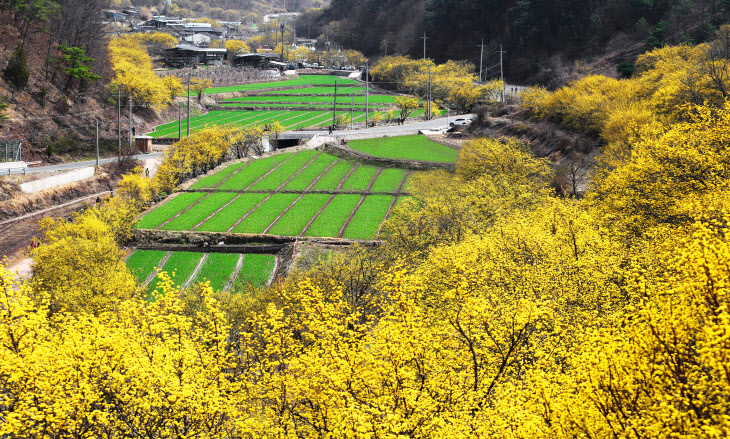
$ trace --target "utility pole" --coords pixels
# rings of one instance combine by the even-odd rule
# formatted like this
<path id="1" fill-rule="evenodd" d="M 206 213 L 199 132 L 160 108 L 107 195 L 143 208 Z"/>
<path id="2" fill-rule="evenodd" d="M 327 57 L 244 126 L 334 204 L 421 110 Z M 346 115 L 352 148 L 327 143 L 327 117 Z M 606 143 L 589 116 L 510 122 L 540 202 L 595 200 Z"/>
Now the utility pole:
<path id="1" fill-rule="evenodd" d="M 181 104 L 178 104 L 178 110 L 179 108 L 178 115 L 178 123 L 179 121 L 178 128 L 178 138 L 180 141 L 181 137 Z"/>
<path id="2" fill-rule="evenodd" d="M 504 102 L 504 91 L 505 87 L 504 85 L 503 64 L 503 54 L 507 52 L 502 50 L 502 46 L 500 43 L 500 52 L 499 50 L 500 56 L 500 81 L 501 79 L 503 85 L 502 92 L 502 102 Z"/>
<path id="3" fill-rule="evenodd" d="M 424 36 L 420 38 L 423 39 L 423 59 L 426 59 L 426 40 L 429 38 L 426 36 L 426 32 L 424 30 Z"/>
<path id="4" fill-rule="evenodd" d="M 386 40 L 384 41 L 385 47 L 385 56 L 387 56 L 388 52 L 388 40 Z"/>
<path id="5" fill-rule="evenodd" d="M 281 30 L 281 46 L 282 44 L 281 52 L 282 62 L 285 62 L 284 53 L 284 32 L 285 26 L 283 22 L 282 22 L 280 26 Z"/>
<path id="6" fill-rule="evenodd" d="M 484 46 L 483 37 L 481 43 L 481 44 L 479 47 L 481 48 L 480 57 L 480 63 L 479 82 L 481 83 L 483 82 L 483 78 L 482 74 L 483 68 L 483 56 Z"/>
<path id="7" fill-rule="evenodd" d="M 99 164 L 99 123 L 100 122 L 96 121 L 96 165 L 98 168 Z"/>
<path id="8" fill-rule="evenodd" d="M 333 108 L 333 121 L 332 126 L 334 131 L 335 126 L 336 114 L 337 94 L 337 79 L 335 79 L 334 97 Z"/>
<path id="9" fill-rule="evenodd" d="M 365 114 L 366 118 L 366 123 L 365 128 L 369 127 L 368 126 L 369 120 L 369 65 L 370 64 L 366 63 L 366 68 L 365 72 L 366 76 L 366 88 L 365 92 L 366 102 Z"/>
<path id="10" fill-rule="evenodd" d="M 188 72 L 187 91 L 187 126 L 186 128 L 187 132 L 186 136 L 189 137 L 190 133 L 190 88 L 191 74 L 192 73 Z"/>
<path id="11" fill-rule="evenodd" d="M 120 123 L 121 117 L 121 96 L 120 85 L 121 84 L 117 83 L 118 93 L 118 153 L 121 154 L 121 121 Z"/>
<path id="12" fill-rule="evenodd" d="M 352 95 L 351 98 L 351 130 L 355 129 L 354 128 L 354 124 L 353 120 L 354 116 L 354 95 Z"/>

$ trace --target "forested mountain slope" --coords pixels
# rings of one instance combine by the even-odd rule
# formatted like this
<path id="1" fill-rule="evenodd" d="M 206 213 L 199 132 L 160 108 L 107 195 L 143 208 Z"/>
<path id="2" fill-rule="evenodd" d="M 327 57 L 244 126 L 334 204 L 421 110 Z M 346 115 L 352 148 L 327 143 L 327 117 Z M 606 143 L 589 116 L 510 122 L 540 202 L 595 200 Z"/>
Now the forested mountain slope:
<path id="1" fill-rule="evenodd" d="M 625 59 L 616 58 L 615 63 L 634 61 L 638 52 L 665 44 L 704 42 L 719 25 L 730 20 L 730 1 L 700 0 L 693 2 L 682 0 L 610 0 L 606 1 L 506 0 L 396 0 L 392 1 L 368 0 L 357 2 L 334 0 L 315 20 L 329 39 L 346 47 L 357 49 L 372 57 L 387 54 L 408 54 L 419 57 L 423 55 L 423 33 L 427 35 L 427 56 L 439 61 L 450 59 L 467 59 L 477 64 L 480 56 L 479 44 L 483 38 L 491 63 L 498 62 L 496 51 L 501 43 L 507 52 L 505 69 L 508 74 L 519 79 L 529 78 L 540 72 L 556 69 L 562 60 L 585 59 L 616 50 L 627 51 Z"/>

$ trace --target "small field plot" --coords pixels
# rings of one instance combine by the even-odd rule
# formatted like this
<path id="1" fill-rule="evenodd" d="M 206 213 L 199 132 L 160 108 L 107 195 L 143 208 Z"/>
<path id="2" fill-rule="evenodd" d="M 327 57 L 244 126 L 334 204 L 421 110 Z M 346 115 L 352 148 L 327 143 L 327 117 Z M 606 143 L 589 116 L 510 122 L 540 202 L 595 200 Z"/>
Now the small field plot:
<path id="1" fill-rule="evenodd" d="M 371 239 L 375 238 L 380 225 L 383 221 L 393 200 L 393 196 L 377 195 L 365 197 L 366 198 L 351 221 L 342 237 L 350 239 Z"/>
<path id="2" fill-rule="evenodd" d="M 311 185 L 314 180 L 318 177 L 331 165 L 338 159 L 332 155 L 323 154 L 318 157 L 283 187 L 284 190 L 295 191 L 303 191 Z"/>
<path id="3" fill-rule="evenodd" d="M 305 234 L 306 236 L 319 237 L 337 237 L 340 231 L 353 210 L 363 196 L 351 194 L 344 194 L 342 195 L 337 195 L 315 220 Z"/>
<path id="4" fill-rule="evenodd" d="M 206 193 L 182 193 L 167 202 L 144 216 L 135 226 L 137 229 L 155 229 L 178 213 L 207 195 Z"/>
<path id="5" fill-rule="evenodd" d="M 217 291 L 221 291 L 225 289 L 234 273 L 240 256 L 239 254 L 221 253 L 209 253 L 207 258 L 193 282 L 199 282 L 210 281 L 210 286 Z"/>
<path id="6" fill-rule="evenodd" d="M 307 194 L 302 197 L 290 210 L 279 219 L 267 233 L 269 234 L 287 236 L 298 236 L 304 229 L 309 222 L 332 196 L 325 194 Z"/>
<path id="7" fill-rule="evenodd" d="M 126 262 L 131 272 L 137 279 L 141 283 L 145 281 L 156 267 L 158 267 L 161 261 L 167 252 L 166 251 L 148 250 L 138 250 L 129 256 Z"/>
<path id="8" fill-rule="evenodd" d="M 238 198 L 200 226 L 196 231 L 222 232 L 226 232 L 232 228 L 235 224 L 242 217 L 265 199 L 269 195 L 262 193 L 244 193 Z"/>
<path id="9" fill-rule="evenodd" d="M 252 84 L 248 84 L 220 87 L 211 87 L 204 92 L 208 95 L 232 92 L 257 90 L 272 89 L 286 87 L 290 87 L 316 85 L 334 85 L 336 79 L 338 84 L 361 84 L 357 81 L 332 75 L 304 75 L 300 78 L 282 81 L 271 81 Z"/>
<path id="10" fill-rule="evenodd" d="M 455 163 L 458 157 L 458 151 L 430 140 L 426 137 L 422 135 L 414 135 L 410 136 L 404 136 L 372 139 L 354 140 L 349 142 L 350 148 L 378 157 L 421 161 L 442 162 L 448 162 Z"/>
<path id="11" fill-rule="evenodd" d="M 346 161 L 341 161 L 336 164 L 321 178 L 317 182 L 312 188 L 312 190 L 323 190 L 334 191 L 353 168 L 355 166 L 351 163 Z"/>
<path id="12" fill-rule="evenodd" d="M 298 171 L 305 166 L 320 153 L 312 150 L 305 150 L 295 154 L 293 157 L 284 163 L 278 168 L 259 181 L 250 188 L 251 191 L 274 191 L 282 185 Z"/>
<path id="13" fill-rule="evenodd" d="M 271 277 L 276 264 L 276 259 L 274 255 L 251 254 L 246 254 L 243 258 L 242 266 L 237 277 L 236 282 L 250 284 L 254 286 L 265 286 Z"/>
<path id="14" fill-rule="evenodd" d="M 227 103 L 297 103 L 302 104 L 309 103 L 332 104 L 334 96 L 310 96 L 306 95 L 294 96 L 284 96 L 270 95 L 268 96 L 251 96 L 227 99 L 220 102 Z M 375 95 L 371 94 L 367 100 L 371 104 L 395 104 L 395 96 L 383 95 Z M 341 104 L 349 104 L 353 102 L 356 104 L 366 104 L 366 96 L 338 96 L 336 101 Z"/>
<path id="15" fill-rule="evenodd" d="M 227 181 L 220 185 L 217 189 L 222 191 L 231 190 L 236 191 L 245 189 L 268 172 L 284 161 L 292 157 L 292 153 L 283 153 L 264 158 L 254 160 L 250 165 L 233 176 Z"/>
<path id="16" fill-rule="evenodd" d="M 204 255 L 204 253 L 194 252 L 173 252 L 164 265 L 160 270 L 167 272 L 171 277 L 176 286 L 182 286 L 188 281 L 195 270 L 200 260 Z M 148 289 L 150 292 L 156 290 L 160 282 L 159 277 L 155 277 L 149 284 Z"/>
<path id="17" fill-rule="evenodd" d="M 312 87 L 289 90 L 278 90 L 265 92 L 259 94 L 260 96 L 291 95 L 334 95 L 335 91 L 335 86 L 330 87 Z M 337 87 L 337 94 L 342 96 L 351 95 L 364 95 L 365 91 L 365 87 Z"/>
<path id="18" fill-rule="evenodd" d="M 189 188 L 194 189 L 208 189 L 213 188 L 242 168 L 250 164 L 250 161 L 245 163 L 240 163 L 228 166 L 221 170 L 212 174 L 202 178 Z"/>
<path id="19" fill-rule="evenodd" d="M 274 194 L 257 209 L 241 222 L 233 231 L 236 233 L 261 233 L 288 207 L 300 196 L 297 194 Z"/>
<path id="20" fill-rule="evenodd" d="M 385 193 L 394 193 L 398 188 L 406 173 L 405 169 L 390 168 L 388 169 L 383 169 L 374 183 L 370 191 L 376 193 L 378 192 Z"/>
<path id="21" fill-rule="evenodd" d="M 370 183 L 377 172 L 378 168 L 363 165 L 358 167 L 349 177 L 342 186 L 342 190 L 347 191 L 365 191 L 370 184 Z"/>
<path id="22" fill-rule="evenodd" d="M 198 205 L 175 218 L 161 228 L 164 230 L 172 230 L 187 231 L 191 230 L 219 209 L 235 198 L 239 194 L 233 193 L 213 193 L 198 204 Z"/>

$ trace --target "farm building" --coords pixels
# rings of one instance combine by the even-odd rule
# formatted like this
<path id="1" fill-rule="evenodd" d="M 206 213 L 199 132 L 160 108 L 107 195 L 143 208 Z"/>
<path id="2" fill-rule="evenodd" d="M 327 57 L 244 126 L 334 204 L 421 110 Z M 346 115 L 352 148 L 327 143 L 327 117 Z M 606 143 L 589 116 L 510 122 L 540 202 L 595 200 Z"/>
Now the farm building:
<path id="1" fill-rule="evenodd" d="M 160 16 L 156 16 L 149 20 L 145 23 L 144 26 L 156 28 L 162 28 L 179 25 L 182 26 L 183 22 L 182 18 L 170 17 Z"/>
<path id="2" fill-rule="evenodd" d="M 266 68 L 270 67 L 272 62 L 279 63 L 281 58 L 280 54 L 274 53 L 245 53 L 247 54 L 236 55 L 234 58 L 234 65 L 238 67 L 243 67 Z"/>
<path id="3" fill-rule="evenodd" d="M 186 45 L 180 45 L 173 48 L 165 50 L 165 62 L 167 66 L 176 67 L 196 66 L 200 64 L 211 65 L 221 64 L 225 58 L 227 50 L 223 48 L 204 48 Z"/>
<path id="4" fill-rule="evenodd" d="M 187 36 L 183 37 L 183 40 L 194 45 L 199 46 L 208 46 L 211 40 L 210 36 L 203 34 L 192 34 Z"/>

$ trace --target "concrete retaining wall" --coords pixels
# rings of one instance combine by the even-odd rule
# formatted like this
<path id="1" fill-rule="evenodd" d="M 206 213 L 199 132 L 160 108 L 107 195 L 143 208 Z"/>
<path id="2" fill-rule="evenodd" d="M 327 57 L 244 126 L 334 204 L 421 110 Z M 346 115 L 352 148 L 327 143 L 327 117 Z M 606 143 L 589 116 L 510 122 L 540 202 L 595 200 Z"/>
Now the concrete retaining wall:
<path id="1" fill-rule="evenodd" d="M 344 146 L 330 144 L 326 144 L 317 149 L 319 149 L 327 153 L 347 160 L 351 160 L 370 165 L 382 167 L 392 167 L 416 170 L 443 169 L 450 171 L 454 171 L 456 167 L 455 163 L 431 162 L 407 160 L 376 157 L 360 152 Z M 347 136 L 349 140 L 352 136 Z"/>
<path id="2" fill-rule="evenodd" d="M 25 183 L 19 185 L 21 190 L 25 193 L 33 193 L 58 186 L 91 178 L 95 173 L 95 167 L 87 167 L 61 174 Z"/>

